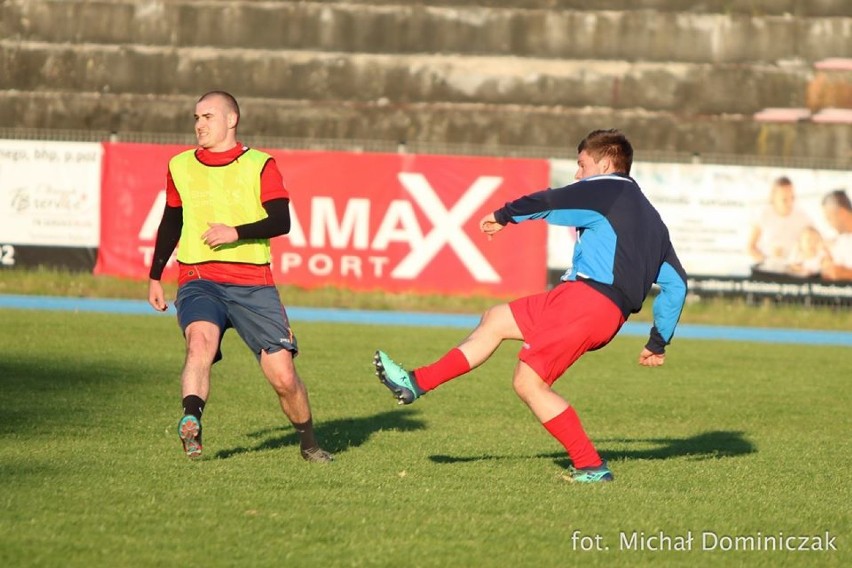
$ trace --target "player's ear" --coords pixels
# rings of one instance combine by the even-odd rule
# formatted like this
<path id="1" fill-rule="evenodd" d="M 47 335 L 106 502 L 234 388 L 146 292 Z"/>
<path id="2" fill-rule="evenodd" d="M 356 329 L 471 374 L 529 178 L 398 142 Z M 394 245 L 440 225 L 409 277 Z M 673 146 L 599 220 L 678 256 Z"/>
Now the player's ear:
<path id="1" fill-rule="evenodd" d="M 612 172 L 612 164 L 611 159 L 607 158 L 608 157 L 603 157 L 598 163 L 599 170 L 600 174 L 607 174 Z"/>
<path id="2" fill-rule="evenodd" d="M 233 129 L 237 126 L 238 120 L 237 114 L 233 112 L 229 112 L 227 115 L 227 124 L 229 129 Z"/>

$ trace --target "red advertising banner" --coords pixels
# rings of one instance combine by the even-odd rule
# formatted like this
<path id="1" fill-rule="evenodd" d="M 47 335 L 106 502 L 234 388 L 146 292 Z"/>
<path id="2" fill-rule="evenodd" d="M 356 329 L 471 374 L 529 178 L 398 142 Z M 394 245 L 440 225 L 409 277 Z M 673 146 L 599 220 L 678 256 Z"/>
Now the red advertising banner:
<path id="1" fill-rule="evenodd" d="M 519 295 L 543 291 L 546 281 L 546 224 L 533 222 L 510 227 L 490 241 L 478 231 L 479 219 L 505 202 L 548 185 L 549 168 L 547 160 L 272 150 L 291 196 L 291 234 L 272 240 L 273 268 L 277 282 L 305 287 L 334 286 L 360 290 L 410 291 L 424 293 Z M 159 221 L 165 204 L 164 184 L 168 159 L 185 147 L 137 144 L 105 144 L 100 250 L 96 273 L 146 279 Z M 167 270 L 165 278 L 174 278 L 174 268 Z"/>
<path id="2" fill-rule="evenodd" d="M 165 205 L 165 188 L 167 165 L 170 158 L 187 147 L 174 145 L 105 143 L 102 161 L 101 219 L 100 243 L 94 273 L 147 280 L 158 227 Z M 177 271 L 172 262 L 163 275 L 165 279 L 176 279 Z"/>

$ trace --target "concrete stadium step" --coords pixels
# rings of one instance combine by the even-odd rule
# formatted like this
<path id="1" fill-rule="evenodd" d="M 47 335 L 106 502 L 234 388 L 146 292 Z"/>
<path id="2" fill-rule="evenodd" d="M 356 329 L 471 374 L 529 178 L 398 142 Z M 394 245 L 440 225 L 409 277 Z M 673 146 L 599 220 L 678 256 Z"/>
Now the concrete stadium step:
<path id="1" fill-rule="evenodd" d="M 126 43 L 180 47 L 256 48 L 378 53 L 435 53 L 509 55 L 548 58 L 691 62 L 775 62 L 788 59 L 815 60 L 849 52 L 852 41 L 852 7 L 844 17 L 791 18 L 786 13 L 765 15 L 733 13 L 663 12 L 631 9 L 633 2 L 607 4 L 626 5 L 619 11 L 603 11 L 596 2 L 593 10 L 579 2 L 562 2 L 576 9 L 522 9 L 509 2 L 490 2 L 497 7 L 486 7 L 473 2 L 445 5 L 364 3 L 216 1 L 173 0 L 168 2 L 124 0 L 67 0 L 61 1 L 11 0 L 0 4 L 0 37 L 35 41 L 116 44 Z M 643 2 L 653 5 L 684 4 L 684 2 Z M 539 2 L 540 7 L 553 7 L 554 2 Z"/>
<path id="2" fill-rule="evenodd" d="M 144 46 L 62 45 L 0 39 L 0 73 L 5 85 L 24 90 L 58 90 L 139 94 L 196 94 L 216 87 L 230 90 L 240 97 L 281 97 L 331 102 L 348 101 L 430 102 L 582 106 L 664 110 L 677 109 L 685 114 L 752 113 L 766 107 L 802 106 L 806 88 L 813 71 L 809 65 L 733 65 L 634 63 L 606 61 L 569 61 L 507 57 L 457 57 L 438 55 L 380 55 L 271 50 L 220 50 L 209 48 L 171 48 Z"/>
<path id="3" fill-rule="evenodd" d="M 852 168 L 852 141 L 847 124 L 763 124 L 752 121 L 750 116 L 732 115 L 712 117 L 648 111 L 506 105 L 428 103 L 391 105 L 378 103 L 317 103 L 313 101 L 243 97 L 240 101 L 243 112 L 240 135 L 247 140 L 259 137 L 396 141 L 442 144 L 468 144 L 490 147 L 538 147 L 565 148 L 564 157 L 574 157 L 576 142 L 592 129 L 615 127 L 625 130 L 640 150 L 800 158 L 845 160 Z M 195 97 L 186 95 L 160 96 L 65 92 L 26 92 L 8 90 L 0 92 L 0 127 L 117 131 L 120 137 L 135 133 L 164 133 L 191 134 Z"/>
<path id="4" fill-rule="evenodd" d="M 851 10 L 847 0 L 649 0 L 594 0 L 595 9 L 604 10 L 648 10 L 707 13 L 731 13 L 809 16 L 849 16 Z M 427 5 L 456 6 L 515 7 L 529 9 L 545 9 L 562 10 L 569 9 L 584 10 L 589 9 L 590 0 L 428 0 Z M 399 4 L 401 0 L 346 0 L 352 4 Z"/>

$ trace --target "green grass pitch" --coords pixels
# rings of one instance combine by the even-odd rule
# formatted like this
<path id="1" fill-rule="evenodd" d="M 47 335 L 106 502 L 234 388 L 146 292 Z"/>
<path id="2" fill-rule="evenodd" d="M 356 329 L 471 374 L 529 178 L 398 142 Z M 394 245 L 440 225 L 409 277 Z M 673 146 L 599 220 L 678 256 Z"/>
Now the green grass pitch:
<path id="1" fill-rule="evenodd" d="M 566 457 L 510 390 L 517 345 L 506 345 L 480 369 L 447 385 L 409 407 L 398 407 L 373 374 L 370 357 L 378 346 L 409 366 L 431 361 L 464 336 L 464 330 L 296 323 L 303 354 L 296 360 L 311 394 L 319 436 L 338 457 L 330 467 L 307 464 L 299 458 L 294 434 L 250 354 L 233 331 L 225 337 L 225 360 L 214 368 L 211 399 L 205 414 L 205 458 L 191 463 L 182 455 L 175 431 L 180 412 L 178 375 L 184 355 L 174 318 L 2 310 L 0 314 L 0 566 L 610 566 L 661 565 L 850 566 L 850 351 L 844 348 L 675 340 L 665 368 L 644 370 L 635 364 L 642 339 L 620 337 L 605 349 L 583 357 L 556 386 L 577 408 L 588 430 L 615 472 L 615 484 L 576 486 L 562 479 Z M 701 551 L 701 532 L 729 534 L 835 535 L 837 552 Z M 621 533 L 680 535 L 692 530 L 696 537 L 692 552 L 621 550 Z M 573 533 L 599 538 L 609 550 L 580 551 Z"/>

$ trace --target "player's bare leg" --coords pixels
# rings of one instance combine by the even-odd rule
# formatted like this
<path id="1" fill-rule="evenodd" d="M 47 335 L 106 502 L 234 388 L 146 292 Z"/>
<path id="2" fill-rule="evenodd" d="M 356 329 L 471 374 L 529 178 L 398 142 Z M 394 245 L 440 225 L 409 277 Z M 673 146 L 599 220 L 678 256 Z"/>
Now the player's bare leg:
<path id="1" fill-rule="evenodd" d="M 272 353 L 262 352 L 260 360 L 261 367 L 266 377 L 278 396 L 280 405 L 284 413 L 295 427 L 300 437 L 300 451 L 303 458 L 308 461 L 315 462 L 329 462 L 333 460 L 333 456 L 319 447 L 314 435 L 310 405 L 307 390 L 296 370 L 292 354 L 286 350 L 282 350 Z"/>
<path id="2" fill-rule="evenodd" d="M 478 367 L 490 357 L 503 341 L 507 339 L 522 340 L 522 335 L 508 304 L 501 304 L 488 309 L 483 315 L 478 325 L 465 340 L 460 343 L 457 348 L 464 354 L 470 365 L 471 369 Z"/>
<path id="3" fill-rule="evenodd" d="M 574 465 L 569 471 L 570 480 L 580 482 L 612 481 L 613 476 L 606 463 L 600 457 L 586 434 L 576 413 L 569 403 L 546 382 L 525 362 L 519 360 L 513 378 L 513 386 L 516 393 L 554 438 L 561 443 L 566 450 Z"/>
<path id="4" fill-rule="evenodd" d="M 477 367 L 489 358 L 505 339 L 522 339 L 522 335 L 508 304 L 500 304 L 489 309 L 484 313 L 479 323 L 466 339 L 434 363 L 410 372 L 395 362 L 385 352 L 377 351 L 374 358 L 375 371 L 382 383 L 389 388 L 401 404 L 409 404 L 423 394 L 452 379 L 464 374 Z"/>
<path id="5" fill-rule="evenodd" d="M 210 371 L 219 346 L 220 332 L 219 327 L 211 322 L 200 321 L 189 324 L 185 330 L 186 344 L 186 357 L 184 367 L 181 376 L 182 396 L 196 395 L 204 400 L 208 399 L 210 383 Z"/>
<path id="6" fill-rule="evenodd" d="M 186 455 L 191 458 L 199 458 L 202 452 L 201 418 L 209 393 L 211 368 L 219 346 L 220 332 L 219 327 L 212 323 L 204 321 L 190 323 L 185 330 L 186 346 L 186 357 L 181 376 L 182 397 L 184 414 L 178 426 L 178 431 Z"/>
<path id="7" fill-rule="evenodd" d="M 557 393 L 525 362 L 519 361 L 516 367 L 513 378 L 513 387 L 516 393 L 543 425 L 565 411 L 570 405 L 562 396 Z"/>

